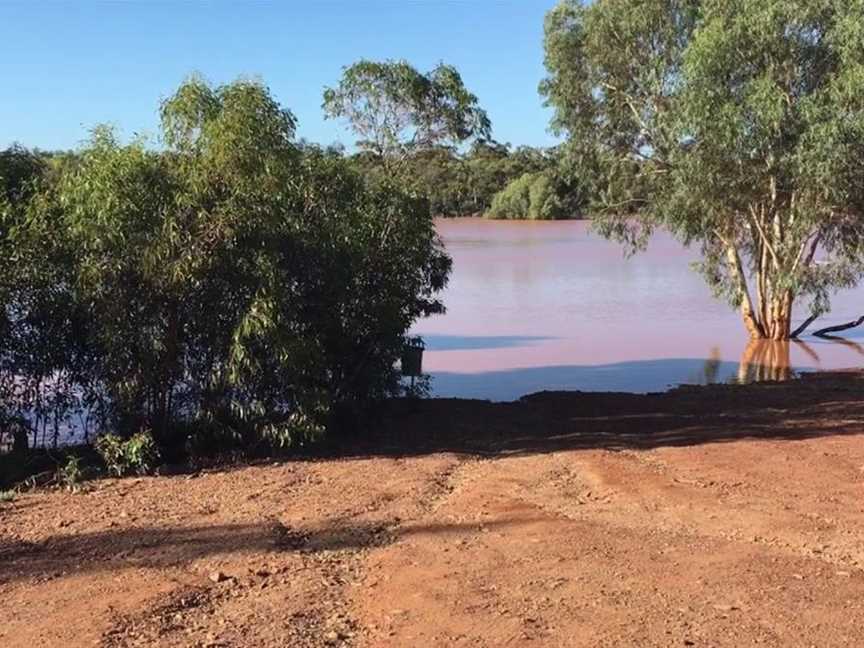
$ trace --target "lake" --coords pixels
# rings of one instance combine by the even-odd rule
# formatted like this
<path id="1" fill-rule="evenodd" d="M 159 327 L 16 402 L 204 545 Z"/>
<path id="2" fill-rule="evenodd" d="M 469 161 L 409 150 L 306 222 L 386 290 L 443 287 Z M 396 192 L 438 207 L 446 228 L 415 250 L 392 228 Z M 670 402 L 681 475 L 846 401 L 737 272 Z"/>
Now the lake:
<path id="1" fill-rule="evenodd" d="M 861 364 L 864 350 L 855 340 L 864 336 L 864 329 L 848 331 L 849 344 L 842 344 L 805 336 L 800 343 L 750 343 L 737 312 L 713 297 L 706 283 L 689 265 L 699 257 L 667 235 L 656 234 L 646 251 L 626 259 L 622 247 L 593 233 L 588 221 L 494 221 L 468 218 L 437 220 L 437 228 L 454 262 L 452 277 L 443 297 L 448 312 L 419 321 L 412 331 L 425 339 L 424 371 L 431 374 L 433 395 L 508 400 L 542 390 L 608 390 L 634 392 L 660 391 L 676 385 L 760 378 L 783 378 L 796 371 L 855 367 Z M 817 322 L 817 327 L 852 320 L 864 314 L 861 289 L 840 293 L 832 300 L 833 312 Z"/>

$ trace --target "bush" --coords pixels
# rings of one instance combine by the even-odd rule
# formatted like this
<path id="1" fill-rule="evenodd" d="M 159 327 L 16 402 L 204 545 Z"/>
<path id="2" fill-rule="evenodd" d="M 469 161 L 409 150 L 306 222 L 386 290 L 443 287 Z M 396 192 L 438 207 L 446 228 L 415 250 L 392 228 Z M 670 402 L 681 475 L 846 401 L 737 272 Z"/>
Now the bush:
<path id="1" fill-rule="evenodd" d="M 498 219 L 514 219 L 547 220 L 568 218 L 573 215 L 570 211 L 576 201 L 571 198 L 572 189 L 553 172 L 541 172 L 537 173 L 526 173 L 510 183 L 494 196 L 490 210 L 487 216 Z"/>
<path id="2" fill-rule="evenodd" d="M 0 401 L 6 401 L 3 385 L 27 385 L 22 394 L 36 393 L 51 375 L 57 406 L 48 413 L 65 419 L 75 409 L 87 410 L 96 427 L 118 433 L 100 441 L 99 451 L 112 474 L 147 471 L 157 447 L 168 464 L 194 453 L 218 452 L 235 447 L 284 446 L 317 438 L 337 420 L 355 421 L 341 412 L 359 413 L 400 390 L 396 365 L 405 333 L 418 318 L 444 310 L 437 296 L 446 283 L 451 263 L 436 233 L 427 203 L 388 177 L 369 185 L 342 157 L 295 142 L 293 114 L 279 106 L 262 84 L 243 82 L 212 88 L 193 78 L 161 105 L 161 145 L 151 147 L 142 139 L 123 145 L 108 128 L 96 128 L 90 142 L 70 157 L 57 162 L 21 211 L 12 239 L 4 236 L 6 208 L 0 207 Z M 196 421 L 220 423 L 222 428 L 188 430 Z M 15 410 L 32 410 L 32 397 L 15 405 Z M 144 428 L 153 434 L 146 438 L 131 435 Z"/>
<path id="3" fill-rule="evenodd" d="M 510 183 L 503 189 L 494 195 L 488 216 L 498 219 L 527 219 L 530 211 L 530 190 L 535 174 L 526 173 Z"/>
<path id="4" fill-rule="evenodd" d="M 159 452 L 155 441 L 149 432 L 140 432 L 125 440 L 116 435 L 110 434 L 100 437 L 96 442 L 96 449 L 111 474 L 118 477 L 132 473 L 143 475 L 153 470 L 159 458 Z"/>
<path id="5" fill-rule="evenodd" d="M 58 469 L 57 474 L 58 481 L 64 486 L 70 490 L 75 490 L 83 478 L 83 470 L 81 464 L 81 457 L 74 455 L 69 455 L 63 465 Z"/>
<path id="6" fill-rule="evenodd" d="M 557 193 L 555 180 L 545 173 L 536 175 L 529 188 L 529 205 L 528 218 L 532 220 L 547 220 L 564 218 L 561 201 Z"/>

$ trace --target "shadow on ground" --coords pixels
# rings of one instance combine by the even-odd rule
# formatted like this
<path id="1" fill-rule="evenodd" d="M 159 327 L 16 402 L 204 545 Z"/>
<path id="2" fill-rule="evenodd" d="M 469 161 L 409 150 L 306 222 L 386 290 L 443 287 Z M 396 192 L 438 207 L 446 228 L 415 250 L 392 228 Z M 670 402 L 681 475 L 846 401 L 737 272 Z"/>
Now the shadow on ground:
<path id="1" fill-rule="evenodd" d="M 742 385 L 712 385 L 700 387 L 683 387 L 656 394 L 592 392 L 540 392 L 506 404 L 475 400 L 443 399 L 393 402 L 385 422 L 369 443 L 351 448 L 350 453 L 365 455 L 411 455 L 447 451 L 493 455 L 521 453 L 541 453 L 572 449 L 647 449 L 664 446 L 683 446 L 754 439 L 799 439 L 864 432 L 864 379 L 859 372 L 809 373 L 793 380 Z"/>
<path id="2" fill-rule="evenodd" d="M 339 518 L 320 528 L 290 528 L 280 523 L 207 525 L 182 527 L 145 527 L 116 529 L 94 532 L 58 534 L 39 542 L 10 541 L 0 538 L 0 584 L 28 580 L 47 582 L 56 578 L 101 571 L 114 571 L 128 568 L 155 569 L 183 567 L 205 557 L 265 553 L 314 553 L 344 549 L 358 549 L 389 544 L 397 539 L 416 534 L 449 534 L 479 527 L 476 523 L 429 524 L 363 523 Z M 496 529 L 534 522 L 531 518 L 490 521 L 482 525 L 485 529 Z"/>
<path id="3" fill-rule="evenodd" d="M 864 433 L 864 373 L 812 374 L 785 382 L 681 388 L 660 394 L 543 392 L 512 403 L 436 399 L 392 402 L 385 418 L 370 437 L 343 442 L 326 458 L 397 457 L 449 452 L 493 458 L 585 449 L 634 450 L 766 439 L 792 441 L 821 437 Z M 154 526 L 112 529 L 79 533 L 67 529 L 34 544 L 0 536 L 0 583 L 33 579 L 38 583 L 62 576 L 72 566 L 70 573 L 120 569 L 127 567 L 155 568 L 185 565 L 205 556 L 262 552 L 308 552 L 384 545 L 407 534 L 458 532 L 460 525 L 426 526 L 394 522 L 360 523 L 352 519 L 334 519 L 319 527 L 289 527 L 274 519 L 264 523 L 199 526 Z M 513 525 L 533 522 L 529 519 L 512 519 L 498 523 Z"/>

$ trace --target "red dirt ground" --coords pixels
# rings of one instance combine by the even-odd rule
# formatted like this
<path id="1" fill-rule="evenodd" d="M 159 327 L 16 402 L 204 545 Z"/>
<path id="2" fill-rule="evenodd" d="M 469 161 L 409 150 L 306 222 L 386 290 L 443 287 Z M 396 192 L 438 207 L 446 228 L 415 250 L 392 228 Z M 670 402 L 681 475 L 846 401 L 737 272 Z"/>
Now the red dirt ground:
<path id="1" fill-rule="evenodd" d="M 4 648 L 46 646 L 746 646 L 864 646 L 864 381 L 857 374 L 819 376 L 784 384 L 678 390 L 662 395 L 540 394 L 512 404 L 438 400 L 398 405 L 375 440 L 340 457 L 263 464 L 195 475 L 90 482 L 81 493 L 37 491 L 0 506 L 0 643 Z"/>

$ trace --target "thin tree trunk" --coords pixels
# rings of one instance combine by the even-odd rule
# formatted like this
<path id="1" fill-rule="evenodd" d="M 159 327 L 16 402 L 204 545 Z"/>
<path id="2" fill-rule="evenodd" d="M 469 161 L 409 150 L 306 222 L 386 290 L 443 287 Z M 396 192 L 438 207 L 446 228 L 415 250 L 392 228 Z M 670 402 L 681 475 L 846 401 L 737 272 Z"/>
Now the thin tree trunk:
<path id="1" fill-rule="evenodd" d="M 731 273 L 736 282 L 739 296 L 741 303 L 741 312 L 743 320 L 751 339 L 760 339 L 766 337 L 766 333 L 754 310 L 753 303 L 743 270 L 740 257 L 734 245 L 726 243 L 727 259 Z"/>
<path id="2" fill-rule="evenodd" d="M 771 308 L 771 318 L 768 324 L 768 331 L 770 339 L 775 340 L 787 340 L 790 338 L 791 324 L 791 312 L 793 300 L 792 295 L 790 291 L 784 291 L 779 297 L 775 297 L 772 301 Z"/>

